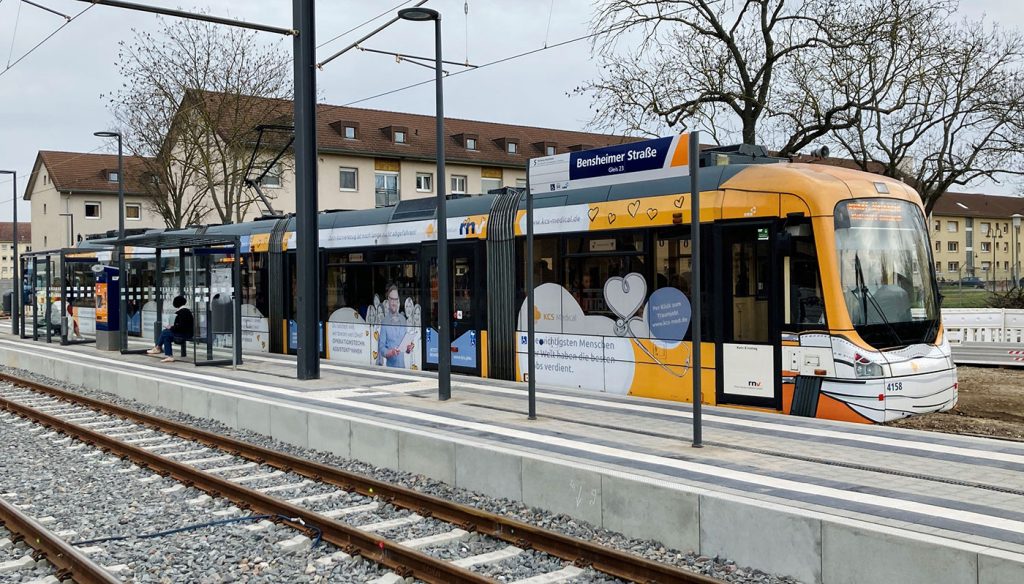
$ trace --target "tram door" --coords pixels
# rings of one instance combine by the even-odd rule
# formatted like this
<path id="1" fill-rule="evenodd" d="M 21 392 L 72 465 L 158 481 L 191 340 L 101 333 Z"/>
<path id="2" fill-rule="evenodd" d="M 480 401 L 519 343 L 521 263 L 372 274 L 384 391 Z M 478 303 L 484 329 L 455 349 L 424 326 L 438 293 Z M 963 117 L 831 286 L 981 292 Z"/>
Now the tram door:
<path id="1" fill-rule="evenodd" d="M 453 371 L 479 376 L 481 369 L 481 353 L 480 332 L 484 322 L 483 310 L 486 300 L 485 275 L 481 266 L 480 253 L 483 247 L 475 243 L 449 243 L 449 269 L 448 279 L 451 292 L 451 312 L 449 316 L 451 329 L 451 363 Z M 427 265 L 423 271 L 429 279 L 429 284 L 423 287 L 428 298 L 424 305 L 429 307 L 429 318 L 426 324 L 425 339 L 427 369 L 436 370 L 438 362 L 438 334 L 437 330 L 439 289 L 436 245 L 425 248 L 424 261 Z"/>
<path id="2" fill-rule="evenodd" d="M 721 267 L 715 285 L 717 291 L 714 309 L 717 332 L 717 398 L 719 403 L 781 409 L 781 359 L 779 310 L 782 306 L 778 264 L 775 251 L 775 230 L 773 222 L 718 223 L 715 227 L 715 265 Z"/>

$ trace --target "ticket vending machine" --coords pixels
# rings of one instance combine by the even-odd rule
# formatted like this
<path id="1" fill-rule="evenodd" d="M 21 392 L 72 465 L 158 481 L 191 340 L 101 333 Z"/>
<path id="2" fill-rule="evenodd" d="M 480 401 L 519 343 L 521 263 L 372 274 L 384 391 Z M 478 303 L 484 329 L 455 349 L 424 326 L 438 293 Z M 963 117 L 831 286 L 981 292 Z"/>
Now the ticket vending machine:
<path id="1" fill-rule="evenodd" d="M 119 324 L 119 273 L 116 267 L 97 264 L 91 267 L 96 274 L 95 285 L 96 320 L 96 345 L 99 350 L 120 351 Z"/>

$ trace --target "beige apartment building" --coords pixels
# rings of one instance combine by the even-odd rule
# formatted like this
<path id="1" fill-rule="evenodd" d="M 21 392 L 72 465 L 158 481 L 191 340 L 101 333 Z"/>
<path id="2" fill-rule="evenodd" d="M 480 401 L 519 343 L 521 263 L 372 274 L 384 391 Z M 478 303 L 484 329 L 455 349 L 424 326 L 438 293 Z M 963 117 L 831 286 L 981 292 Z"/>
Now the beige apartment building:
<path id="1" fill-rule="evenodd" d="M 1021 219 L 1024 214 L 1024 198 L 965 193 L 946 193 L 937 202 L 930 217 L 932 246 L 937 278 L 941 280 L 955 282 L 965 277 L 976 277 L 1000 288 L 1024 276 L 1021 269 Z"/>
<path id="2" fill-rule="evenodd" d="M 39 151 L 23 197 L 31 202 L 32 248 L 36 250 L 46 250 L 70 247 L 90 235 L 118 229 L 118 161 L 116 155 L 48 151 Z M 126 156 L 124 160 L 125 182 L 125 229 L 164 227 L 164 220 L 147 207 L 148 197 L 139 186 L 141 163 L 136 157 Z"/>
<path id="3" fill-rule="evenodd" d="M 0 222 L 0 280 L 6 281 L 12 279 L 14 274 L 14 251 L 13 222 Z M 31 223 L 18 222 L 18 252 L 19 256 L 32 250 L 31 233 Z"/>
<path id="4" fill-rule="evenodd" d="M 318 175 L 318 201 L 320 210 L 346 210 L 393 206 L 402 200 L 436 197 L 439 179 L 436 175 L 436 118 L 432 116 L 320 104 L 317 111 Z M 531 158 L 633 141 L 637 138 L 449 118 L 445 118 L 445 190 L 448 195 L 479 194 L 504 187 L 526 187 L 526 163 Z M 262 189 L 276 212 L 295 212 L 294 165 L 290 149 L 281 163 L 263 180 Z M 258 123 L 291 124 L 292 101 L 266 99 L 264 107 L 258 109 L 263 119 L 249 122 L 254 126 Z M 187 99 L 197 100 L 199 107 L 217 108 L 220 94 L 192 92 Z M 245 218 L 258 217 L 266 211 L 258 202 L 245 211 Z M 260 153 L 263 159 L 273 158 L 276 152 L 267 148 Z M 223 135 L 238 135 L 234 129 L 225 129 Z"/>

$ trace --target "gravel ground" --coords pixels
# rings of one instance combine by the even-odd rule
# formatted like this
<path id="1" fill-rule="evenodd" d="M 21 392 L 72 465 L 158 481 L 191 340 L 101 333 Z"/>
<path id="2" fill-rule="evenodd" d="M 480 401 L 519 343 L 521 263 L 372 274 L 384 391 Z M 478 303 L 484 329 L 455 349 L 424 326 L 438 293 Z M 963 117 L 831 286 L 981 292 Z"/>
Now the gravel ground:
<path id="1" fill-rule="evenodd" d="M 385 573 L 370 562 L 333 563 L 325 566 L 315 562 L 339 550 L 325 543 L 300 553 L 284 553 L 274 544 L 298 535 L 295 530 L 275 524 L 256 532 L 245 529 L 255 522 L 242 522 L 213 526 L 147 540 L 136 536 L 218 520 L 212 512 L 232 507 L 225 499 L 214 499 L 201 506 L 188 503 L 203 493 L 190 487 L 169 494 L 160 491 L 176 484 L 173 480 L 161 478 L 143 484 L 140 479 L 155 476 L 125 461 L 90 448 L 69 449 L 73 442 L 56 443 L 60 436 L 49 436 L 36 425 L 22 426 L 12 414 L 0 415 L 0 443 L 0 491 L 18 493 L 12 500 L 36 517 L 53 516 L 55 521 L 47 526 L 52 532 L 75 531 L 66 538 L 76 543 L 99 538 L 127 535 L 127 540 L 93 544 L 101 548 L 89 557 L 103 566 L 127 565 L 118 577 L 139 583 L 310 582 L 364 582 Z M 35 570 L 0 576 L 0 583 L 29 581 L 52 573 L 52 568 L 42 564 Z"/>
<path id="2" fill-rule="evenodd" d="M 153 415 L 175 420 L 210 431 L 230 436 L 255 444 L 372 477 L 379 480 L 404 486 L 439 497 L 642 556 L 660 562 L 688 569 L 729 582 L 759 584 L 794 584 L 795 579 L 767 574 L 755 569 L 739 566 L 724 558 L 703 556 L 691 550 L 668 549 L 654 541 L 639 540 L 593 526 L 562 514 L 554 514 L 507 499 L 491 498 L 418 475 L 379 468 L 357 461 L 338 457 L 328 453 L 295 447 L 252 432 L 229 428 L 217 422 L 158 407 L 145 405 L 104 392 L 90 390 L 19 370 L 0 367 L 0 371 L 36 380 Z M 548 569 L 559 569 L 564 565 L 558 560 L 547 557 L 535 558 L 529 551 L 497 567 L 522 566 L 522 573 L 528 575 L 537 574 L 537 566 L 544 565 Z M 444 556 L 467 557 L 502 547 L 486 540 L 473 540 L 445 547 Z M 610 582 L 615 581 L 589 570 L 577 582 Z M 260 569 L 250 582 L 275 581 L 263 579 L 265 567 Z M 325 509 L 346 506 L 343 501 L 324 503 Z M 254 564 L 251 559 L 247 566 L 262 566 L 266 561 Z M 189 488 L 191 495 L 184 498 L 194 498 L 198 493 Z M 284 533 L 274 541 L 292 536 Z M 145 582 L 157 582 L 161 580 L 139 580 Z M 275 557 L 271 552 L 263 557 Z M 485 566 L 481 571 L 493 569 Z M 510 581 L 504 576 L 501 581 Z"/>

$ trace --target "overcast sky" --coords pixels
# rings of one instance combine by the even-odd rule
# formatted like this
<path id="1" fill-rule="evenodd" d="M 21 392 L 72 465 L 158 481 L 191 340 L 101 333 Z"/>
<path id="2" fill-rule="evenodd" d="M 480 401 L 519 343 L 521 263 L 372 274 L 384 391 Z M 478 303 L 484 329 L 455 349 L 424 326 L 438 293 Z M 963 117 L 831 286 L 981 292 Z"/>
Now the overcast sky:
<path id="1" fill-rule="evenodd" d="M 111 128 L 111 116 L 99 95 L 116 89 L 122 81 L 115 66 L 118 41 L 132 39 L 132 29 L 156 30 L 156 16 L 103 6 L 93 6 L 6 73 L 0 74 L 0 169 L 17 170 L 19 198 L 38 150 L 115 152 L 92 132 Z M 590 118 L 588 98 L 566 95 L 596 73 L 588 41 L 579 41 L 445 80 L 445 116 L 565 129 L 583 130 Z M 464 15 L 465 0 L 431 0 L 427 5 L 442 12 L 445 59 L 480 64 L 585 35 L 595 2 L 588 0 L 468 0 L 469 16 Z M 327 65 L 317 78 L 319 98 L 324 103 L 428 114 L 434 113 L 434 92 L 431 84 L 364 101 L 374 95 L 432 78 L 431 71 L 381 55 L 353 51 Z M 60 26 L 64 19 L 15 0 L 0 0 L 0 72 Z M 399 4 L 401 0 L 319 0 L 317 8 L 317 40 L 319 44 Z M 291 26 L 290 0 L 199 0 L 196 5 L 216 14 L 283 27 Z M 401 22 L 364 44 L 368 47 L 428 56 L 432 55 L 433 29 L 426 24 Z M 973 17 L 984 15 L 1007 26 L 1024 26 L 1024 16 L 1015 3 L 1002 0 L 971 0 L 962 2 L 964 14 Z M 320 48 L 318 58 L 323 59 L 370 31 L 381 19 Z M 76 15 L 91 4 L 69 0 L 34 0 L 65 14 Z M 10 220 L 11 192 L 10 179 L 0 175 L 0 220 Z M 189 5 L 181 1 L 151 0 L 147 4 L 176 8 Z M 277 42 L 290 51 L 291 40 L 268 37 L 268 42 Z M 19 218 L 28 218 L 29 203 L 20 202 Z"/>

